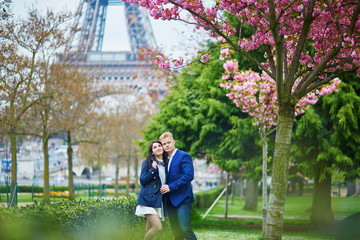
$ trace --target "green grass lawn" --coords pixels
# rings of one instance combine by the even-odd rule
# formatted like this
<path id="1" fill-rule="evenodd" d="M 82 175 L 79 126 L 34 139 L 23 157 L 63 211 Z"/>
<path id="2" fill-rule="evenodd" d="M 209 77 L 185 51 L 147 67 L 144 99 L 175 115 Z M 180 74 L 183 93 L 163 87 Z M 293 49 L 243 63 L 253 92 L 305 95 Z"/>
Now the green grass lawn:
<path id="1" fill-rule="evenodd" d="M 221 229 L 215 228 L 202 228 L 198 229 L 193 229 L 198 239 L 199 240 L 225 240 L 223 239 L 230 240 L 257 240 L 262 239 L 262 234 L 261 230 L 253 229 L 230 228 L 226 229 L 220 228 Z M 284 232 L 282 236 L 282 240 L 332 240 L 333 238 L 329 235 L 324 234 L 320 233 L 298 232 Z"/>
<path id="2" fill-rule="evenodd" d="M 309 218 L 311 213 L 312 200 L 312 196 L 307 195 L 305 196 L 287 196 L 286 199 L 284 213 L 285 218 Z M 335 217 L 341 218 L 345 217 L 360 211 L 360 197 L 332 197 L 332 209 Z M 260 196 L 258 199 L 258 211 L 249 211 L 243 210 L 245 201 L 243 199 L 241 202 L 239 197 L 235 196 L 233 204 L 231 201 L 231 197 L 229 197 L 228 208 L 228 215 L 258 216 L 262 216 L 262 200 Z M 222 197 L 216 206 L 211 210 L 209 214 L 211 215 L 215 214 L 224 215 L 225 211 L 225 197 Z M 203 214 L 208 210 L 201 210 L 200 213 Z"/>
<path id="3" fill-rule="evenodd" d="M 199 240 L 219 240 L 225 239 L 229 240 L 233 239 L 260 240 L 262 236 L 261 226 L 262 222 L 262 210 L 261 197 L 258 198 L 258 211 L 247 211 L 243 210 L 245 201 L 236 196 L 232 204 L 231 197 L 229 197 L 228 216 L 235 215 L 239 215 L 241 217 L 224 219 L 215 217 L 214 215 L 224 215 L 225 207 L 225 198 L 224 196 L 212 210 L 207 218 L 194 223 L 193 229 Z M 309 217 L 311 213 L 312 196 L 308 195 L 304 196 L 296 196 L 292 195 L 286 197 L 285 208 L 285 212 L 283 240 L 329 240 L 334 238 L 328 233 L 315 232 L 309 231 L 309 226 L 310 222 Z M 334 215 L 339 218 L 347 216 L 360 211 L 360 197 L 332 197 L 332 207 Z M 20 193 L 18 196 L 18 202 L 31 202 L 31 193 Z M 76 200 L 89 200 L 89 192 L 85 191 L 77 191 Z M 66 201 L 66 198 L 55 198 L 51 197 L 51 201 Z M 1 194 L 1 202 L 6 202 L 6 195 Z M 37 197 L 33 199 L 39 203 L 43 198 Z M 207 210 L 202 210 L 198 212 L 203 215 Z M 246 216 L 252 216 L 258 218 L 246 218 Z M 113 194 L 107 194 L 107 197 L 111 197 Z M 94 197 L 98 197 L 97 193 Z"/>
<path id="4" fill-rule="evenodd" d="M 200 220 L 196 224 L 194 229 L 198 239 L 210 240 L 225 239 L 242 239 L 257 240 L 262 239 L 262 233 L 261 229 L 262 219 L 262 200 L 260 196 L 258 199 L 258 211 L 247 211 L 243 210 L 245 201 L 240 201 L 240 197 L 235 197 L 233 204 L 229 197 L 228 212 L 228 216 L 237 215 L 241 217 L 224 219 L 215 217 L 214 215 L 220 215 L 224 216 L 225 208 L 225 197 L 222 197 L 218 203 L 210 212 L 209 216 L 204 220 Z M 312 196 L 307 195 L 305 196 L 287 196 L 285 204 L 285 208 L 284 212 L 285 218 L 283 223 L 284 225 L 283 239 L 304 240 L 327 240 L 334 239 L 330 233 L 320 232 L 314 232 L 310 227 L 310 219 L 312 200 Z M 332 197 L 332 209 L 335 217 L 339 219 L 350 215 L 360 211 L 360 197 Z M 208 210 L 202 210 L 198 213 L 203 214 Z M 259 217 L 257 218 L 246 218 L 246 216 Z"/>

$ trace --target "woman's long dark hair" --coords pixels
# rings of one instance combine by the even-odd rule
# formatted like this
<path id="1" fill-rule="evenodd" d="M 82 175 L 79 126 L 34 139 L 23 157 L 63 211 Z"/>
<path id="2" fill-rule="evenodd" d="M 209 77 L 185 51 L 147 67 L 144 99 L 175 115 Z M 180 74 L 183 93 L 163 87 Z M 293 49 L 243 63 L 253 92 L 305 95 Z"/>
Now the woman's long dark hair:
<path id="1" fill-rule="evenodd" d="M 147 170 L 151 169 L 152 161 L 152 160 L 156 158 L 155 157 L 152 152 L 152 148 L 154 143 L 159 143 L 162 147 L 162 143 L 160 141 L 157 140 L 153 141 L 152 141 L 149 146 L 148 152 L 146 160 L 146 168 Z M 163 155 L 163 160 L 165 164 L 166 166 L 168 162 L 168 155 L 164 150 Z"/>

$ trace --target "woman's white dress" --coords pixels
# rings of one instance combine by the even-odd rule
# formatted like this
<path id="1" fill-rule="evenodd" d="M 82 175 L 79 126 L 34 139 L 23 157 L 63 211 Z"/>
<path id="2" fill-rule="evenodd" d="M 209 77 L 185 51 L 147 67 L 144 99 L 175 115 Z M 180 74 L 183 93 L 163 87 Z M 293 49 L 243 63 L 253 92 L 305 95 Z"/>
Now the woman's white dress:
<path id="1" fill-rule="evenodd" d="M 161 208 L 157 208 L 149 207 L 141 205 L 137 205 L 135 213 L 135 215 L 141 217 L 145 217 L 146 214 L 157 214 L 162 221 L 166 220 L 165 219 L 163 208 L 163 205 Z M 165 175 L 165 166 L 158 165 L 159 176 L 161 181 L 161 184 L 164 185 L 166 176 Z M 162 160 L 157 160 L 160 161 Z"/>

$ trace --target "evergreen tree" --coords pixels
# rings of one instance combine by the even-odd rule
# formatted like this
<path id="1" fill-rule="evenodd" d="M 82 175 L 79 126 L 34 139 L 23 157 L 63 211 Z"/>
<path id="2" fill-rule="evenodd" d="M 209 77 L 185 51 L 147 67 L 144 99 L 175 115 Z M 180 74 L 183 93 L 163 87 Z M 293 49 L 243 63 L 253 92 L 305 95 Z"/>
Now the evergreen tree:
<path id="1" fill-rule="evenodd" d="M 360 138 L 359 131 L 360 98 L 357 92 L 357 84 L 353 84 L 356 78 L 345 78 L 340 89 L 337 93 L 324 96 L 315 106 L 310 108 L 301 118 L 296 121 L 296 129 L 293 136 L 295 140 L 292 150 L 295 160 L 296 169 L 309 177 L 314 178 L 314 184 L 313 201 L 311 217 L 312 224 L 318 225 L 330 224 L 335 220 L 331 208 L 331 178 L 334 171 L 338 171 L 343 172 L 346 179 L 352 181 L 360 175 L 359 164 L 360 151 L 358 147 Z"/>

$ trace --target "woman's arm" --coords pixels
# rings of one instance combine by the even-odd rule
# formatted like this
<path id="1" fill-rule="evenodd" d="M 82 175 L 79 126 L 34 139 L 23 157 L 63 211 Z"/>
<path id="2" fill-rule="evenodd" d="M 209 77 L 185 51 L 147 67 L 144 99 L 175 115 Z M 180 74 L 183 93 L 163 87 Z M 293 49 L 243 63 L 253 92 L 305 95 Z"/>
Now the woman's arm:
<path id="1" fill-rule="evenodd" d="M 140 183 L 143 187 L 144 186 L 153 180 L 154 176 L 158 171 L 158 169 L 153 167 L 153 166 L 148 170 L 146 170 L 146 160 L 145 160 L 142 165 L 141 173 L 140 178 Z"/>

